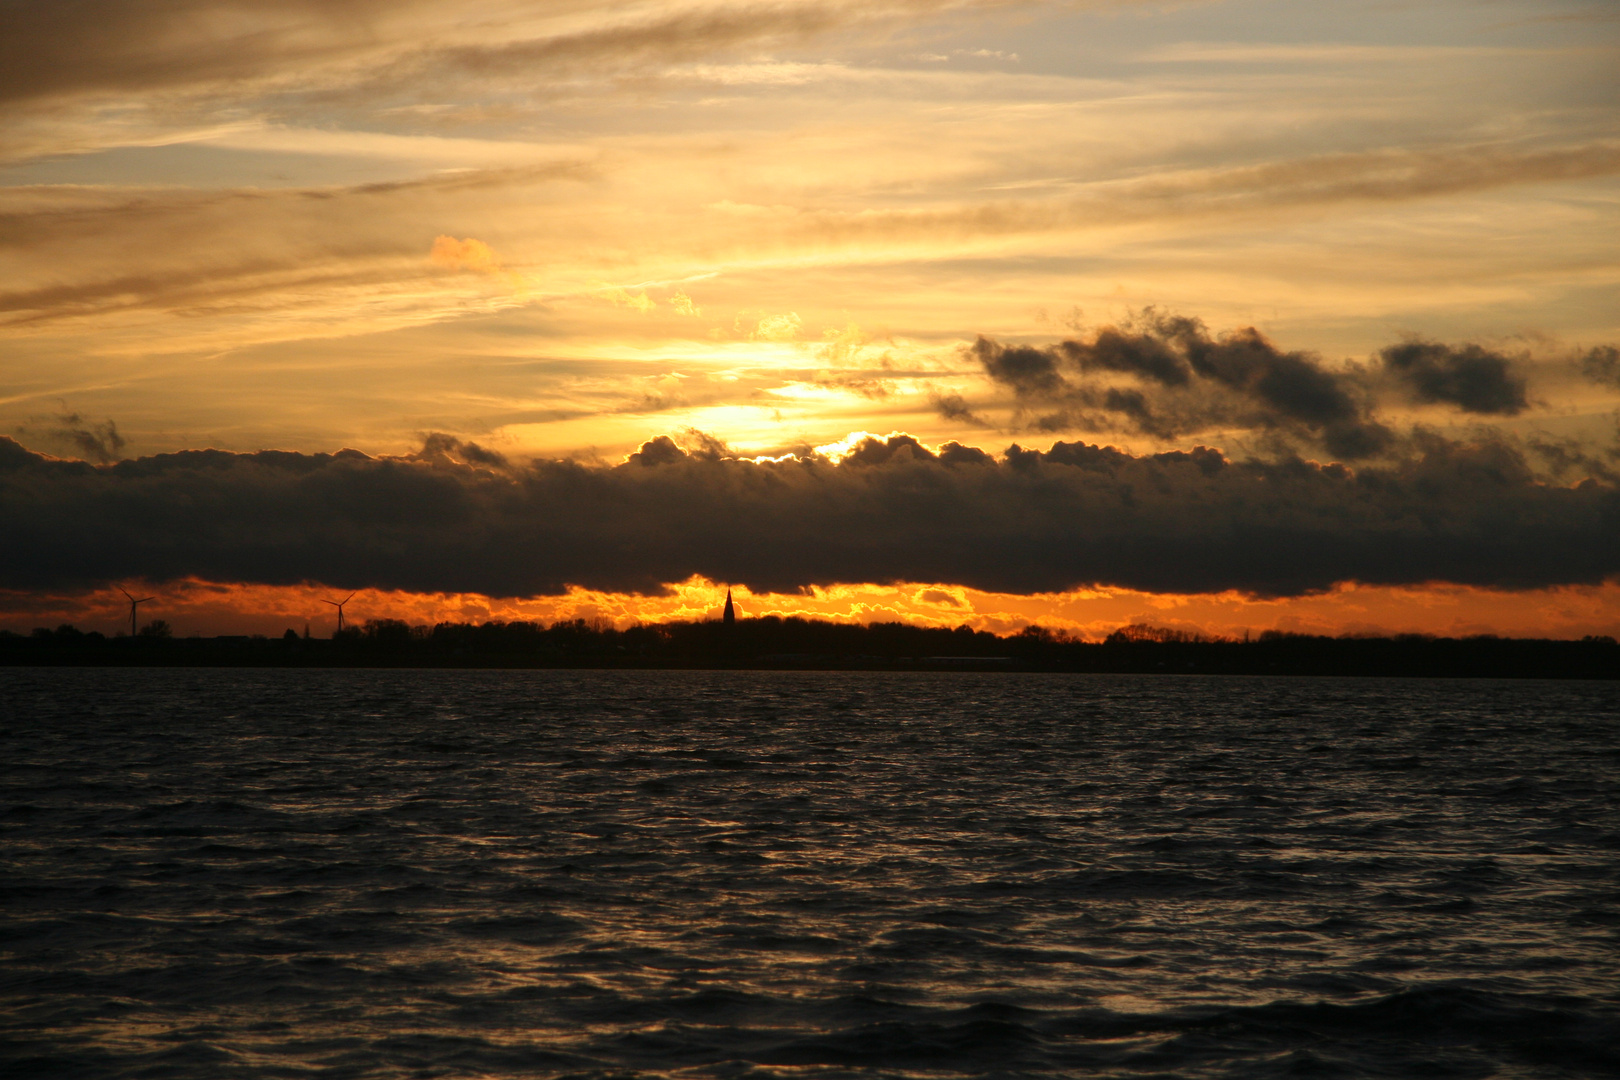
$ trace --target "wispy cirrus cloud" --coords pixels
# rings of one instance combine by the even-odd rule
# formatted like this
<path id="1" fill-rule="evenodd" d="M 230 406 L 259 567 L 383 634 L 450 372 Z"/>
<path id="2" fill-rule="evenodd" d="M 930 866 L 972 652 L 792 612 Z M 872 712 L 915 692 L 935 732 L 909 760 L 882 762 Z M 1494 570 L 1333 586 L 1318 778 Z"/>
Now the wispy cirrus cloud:
<path id="1" fill-rule="evenodd" d="M 932 16 L 943 12 L 1029 5 L 1018 0 L 883 0 L 877 3 L 550 3 L 542 10 L 504 0 L 485 0 L 471 4 L 426 0 L 384 3 L 379 0 L 237 0 L 189 0 L 133 5 L 103 0 L 78 0 L 55 4 L 5 0 L 6 35 L 0 42 L 0 102 L 19 103 L 108 94 L 193 92 L 243 100 L 256 94 L 308 90 L 378 93 L 405 85 L 519 75 L 530 81 L 565 78 L 583 69 L 601 72 L 693 61 L 730 50 L 800 42 L 835 31 Z"/>
<path id="2" fill-rule="evenodd" d="M 1185 42 L 1155 48 L 1139 54 L 1138 59 L 1149 62 L 1174 63 L 1269 64 L 1347 64 L 1432 62 L 1450 60 L 1501 58 L 1552 53 L 1587 54 L 1602 46 L 1568 47 L 1548 50 L 1505 45 L 1385 44 L 1374 45 L 1336 42 L 1296 43 L 1218 42 Z"/>
<path id="3" fill-rule="evenodd" d="M 601 163 L 568 160 L 521 167 L 461 171 L 414 180 L 318 189 L 111 192 L 0 190 L 0 261 L 10 252 L 63 253 L 55 272 L 83 279 L 0 292 L 0 312 L 27 323 L 142 308 L 185 309 L 220 297 L 254 295 L 273 308 L 277 294 L 301 304 L 311 283 L 412 281 L 423 273 L 417 263 L 384 270 L 377 260 L 413 258 L 422 242 L 401 227 L 413 215 L 466 216 L 455 201 L 474 191 L 494 198 L 491 207 L 520 199 L 533 185 L 600 178 Z M 661 276 L 691 246 L 700 244 L 708 266 L 790 264 L 806 258 L 905 259 L 1010 236 L 1162 226 L 1193 220 L 1234 223 L 1259 213 L 1269 217 L 1350 203 L 1379 203 L 1620 174 L 1620 142 L 1556 148 L 1476 146 L 1424 151 L 1387 151 L 1087 183 L 1073 196 L 1023 200 L 991 199 L 965 204 L 945 191 L 935 205 L 845 211 L 805 205 L 742 214 L 737 207 L 644 207 L 639 216 L 662 223 L 655 233 L 638 237 L 636 276 Z M 603 204 L 588 228 L 553 241 L 550 261 L 588 263 L 606 240 L 617 247 L 631 244 L 631 236 L 606 231 L 612 212 Z M 199 235 L 216 238 L 213 246 L 186 249 L 182 266 L 168 266 L 160 236 Z M 503 227 L 547 228 L 555 217 L 525 206 L 523 218 L 503 220 Z M 147 269 L 140 273 L 108 273 L 133 250 Z M 85 241 L 97 238 L 97 254 L 85 259 Z M 617 167 L 632 183 L 640 180 L 622 160 Z"/>
<path id="4" fill-rule="evenodd" d="M 51 4 L 6 0 L 0 7 L 0 105 L 0 165 L 126 147 L 184 145 L 274 122 L 318 131 L 339 127 L 382 135 L 410 117 L 439 125 L 454 116 L 475 127 L 523 102 L 578 92 L 582 79 L 611 94 L 614 80 L 638 81 L 710 60 L 806 44 L 826 36 L 889 27 L 974 9 L 1029 5 L 1027 0 L 885 0 L 881 3 L 623 2 L 600 4 L 561 0 L 539 7 L 510 0 L 412 0 L 390 5 L 372 0 L 240 0 L 188 0 L 134 5 L 95 0 Z"/>
<path id="5" fill-rule="evenodd" d="M 1329 154 L 1220 168 L 1171 171 L 1140 179 L 1096 179 L 1074 185 L 1080 192 L 1056 198 L 986 200 L 969 205 L 846 211 L 810 209 L 782 217 L 783 230 L 851 242 L 865 237 L 918 235 L 958 238 L 1069 229 L 1099 229 L 1192 219 L 1235 219 L 1258 214 L 1273 220 L 1283 214 L 1342 204 L 1399 202 L 1527 184 L 1571 181 L 1620 175 L 1620 141 L 1605 140 L 1566 146 L 1483 144 Z"/>
<path id="6" fill-rule="evenodd" d="M 11 65 L 0 72 L 0 274 L 0 333 L 12 362 L 0 383 L 0 431 L 60 400 L 85 415 L 116 414 L 144 447 L 350 444 L 396 450 L 423 429 L 471 433 L 521 453 L 621 452 L 647 438 L 647 415 L 713 430 L 756 449 L 827 442 L 850 430 L 910 430 L 935 442 L 996 428 L 1103 433 L 1139 448 L 1196 437 L 1207 417 L 1172 406 L 1172 390 L 1118 373 L 1095 406 L 1027 404 L 956 350 L 980 332 L 1006 348 L 1043 347 L 1060 335 L 1043 310 L 1081 308 L 1099 325 L 1154 304 L 1298 345 L 1337 372 L 1351 356 L 1372 373 L 1332 421 L 1277 420 L 1301 448 L 1381 423 L 1357 395 L 1445 424 L 1547 425 L 1550 438 L 1588 438 L 1612 393 L 1565 363 L 1557 386 L 1534 364 L 1516 392 L 1517 342 L 1540 332 L 1585 343 L 1612 341 L 1613 193 L 1620 157 L 1601 33 L 1555 26 L 1493 39 L 1467 3 L 1440 0 L 1446 14 L 1292 12 L 1261 32 L 1228 5 L 912 2 L 810 4 L 659 0 L 644 2 L 172 3 L 130 6 L 85 0 L 57 7 L 12 4 Z M 1492 383 L 1489 357 L 1427 356 L 1396 372 L 1375 351 L 1405 339 L 1469 343 L 1511 362 Z M 852 324 L 893 330 L 858 362 L 824 358 L 829 334 Z M 1233 430 L 1264 429 L 1258 398 L 1223 385 L 1210 395 Z"/>

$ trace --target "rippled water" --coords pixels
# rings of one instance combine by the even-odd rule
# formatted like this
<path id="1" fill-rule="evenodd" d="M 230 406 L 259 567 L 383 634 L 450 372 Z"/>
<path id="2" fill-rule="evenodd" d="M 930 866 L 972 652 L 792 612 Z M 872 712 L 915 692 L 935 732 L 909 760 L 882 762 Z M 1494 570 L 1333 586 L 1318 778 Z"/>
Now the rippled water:
<path id="1" fill-rule="evenodd" d="M 0 670 L 0 1070 L 8 1077 L 798 1076 L 1586 1076 L 1620 1073 L 1620 692 L 1615 684 L 863 673 Z"/>

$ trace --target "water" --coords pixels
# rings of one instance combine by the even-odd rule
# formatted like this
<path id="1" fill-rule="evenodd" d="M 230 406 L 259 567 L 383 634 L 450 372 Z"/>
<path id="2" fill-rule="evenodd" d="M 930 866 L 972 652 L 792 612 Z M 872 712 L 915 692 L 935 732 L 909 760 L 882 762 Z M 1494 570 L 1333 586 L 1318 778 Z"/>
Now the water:
<path id="1" fill-rule="evenodd" d="M 1620 1074 L 1620 685 L 1581 683 L 844 673 L 33 670 L 0 670 L 0 1073 L 21 1077 L 450 1077 L 1357 1076 L 1552 1077 Z"/>

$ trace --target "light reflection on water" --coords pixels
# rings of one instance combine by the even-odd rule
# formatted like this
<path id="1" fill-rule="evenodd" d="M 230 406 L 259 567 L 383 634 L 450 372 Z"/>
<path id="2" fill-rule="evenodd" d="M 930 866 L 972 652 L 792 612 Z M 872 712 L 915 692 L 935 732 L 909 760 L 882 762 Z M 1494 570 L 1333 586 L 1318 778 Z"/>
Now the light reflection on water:
<path id="1" fill-rule="evenodd" d="M 935 674 L 13 670 L 0 672 L 0 933 L 0 1063 L 8 1076 L 557 1075 L 1143 1075 L 1390 1074 L 1567 1076 L 1620 1071 L 1620 687 L 1598 684 Z"/>

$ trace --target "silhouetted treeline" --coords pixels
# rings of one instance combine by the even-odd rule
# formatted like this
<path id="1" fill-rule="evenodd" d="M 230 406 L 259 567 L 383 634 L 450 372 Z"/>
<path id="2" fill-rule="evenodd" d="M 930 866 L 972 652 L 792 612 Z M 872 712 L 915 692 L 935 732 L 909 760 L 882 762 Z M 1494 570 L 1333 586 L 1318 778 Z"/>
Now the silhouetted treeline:
<path id="1" fill-rule="evenodd" d="M 1588 637 L 1578 641 L 1492 637 L 1440 638 L 1417 635 L 1330 638 L 1269 631 L 1252 640 L 1208 639 L 1183 632 L 1138 626 L 1121 629 L 1101 643 L 1089 643 L 1037 626 L 1005 637 L 963 626 L 952 629 L 889 623 L 858 625 L 769 616 L 726 627 L 718 620 L 640 625 L 621 630 L 601 621 L 444 623 L 427 628 L 384 618 L 346 629 L 329 639 L 309 638 L 290 629 L 281 637 L 174 638 L 162 622 L 151 623 L 135 637 L 83 633 L 70 626 L 37 629 L 29 636 L 0 631 L 0 664 L 95 665 L 549 667 L 1014 670 L 1139 673 L 1368 675 L 1482 677 L 1620 678 L 1620 645 L 1611 637 Z"/>

